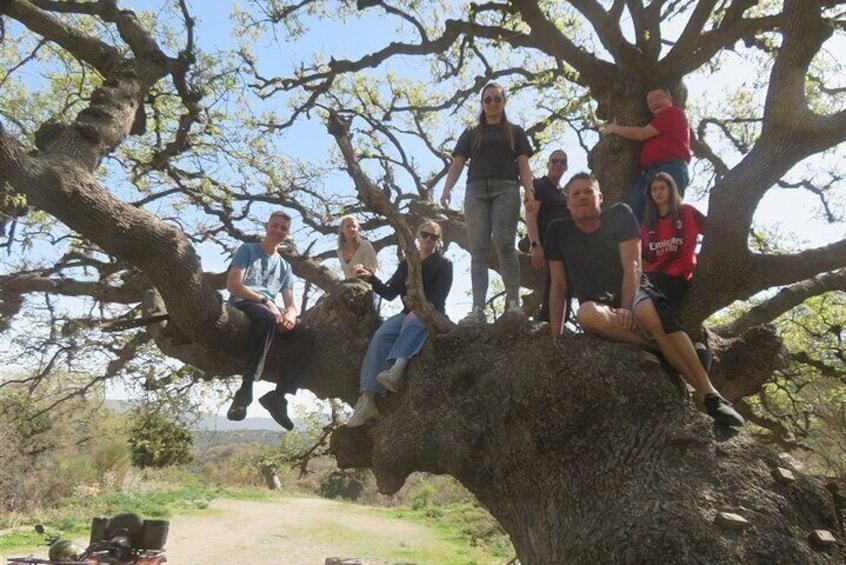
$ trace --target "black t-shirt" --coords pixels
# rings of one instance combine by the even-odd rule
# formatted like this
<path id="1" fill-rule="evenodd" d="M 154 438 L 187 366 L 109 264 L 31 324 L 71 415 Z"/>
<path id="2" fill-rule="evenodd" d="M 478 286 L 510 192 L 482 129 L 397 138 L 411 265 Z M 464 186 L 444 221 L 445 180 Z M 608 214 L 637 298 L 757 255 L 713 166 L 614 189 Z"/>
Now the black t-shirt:
<path id="1" fill-rule="evenodd" d="M 570 217 L 570 213 L 566 203 L 566 197 L 563 191 L 557 186 L 553 184 L 549 177 L 545 176 L 533 181 L 535 200 L 540 203 L 540 207 L 537 219 L 540 240 L 539 243 L 543 244 L 545 234 L 548 227 L 551 222 L 556 219 L 565 219 Z"/>
<path id="2" fill-rule="evenodd" d="M 553 261 L 563 261 L 568 283 L 579 302 L 594 301 L 616 307 L 620 307 L 623 275 L 623 268 L 620 258 L 619 243 L 635 239 L 639 241 L 640 235 L 636 218 L 627 204 L 619 203 L 601 213 L 599 229 L 591 233 L 586 233 L 578 229 L 572 219 L 554 220 L 549 226 L 544 238 L 544 252 L 547 259 Z M 641 285 L 645 282 L 642 276 Z"/>
<path id="3" fill-rule="evenodd" d="M 451 288 L 453 280 L 453 263 L 445 257 L 439 251 L 425 258 L 421 264 L 423 290 L 427 300 L 432 303 L 436 310 L 445 314 L 445 302 Z M 392 300 L 398 296 L 404 297 L 407 293 L 406 281 L 408 276 L 408 261 L 402 260 L 396 271 L 387 282 L 383 282 L 374 275 L 370 281 L 375 292 L 387 300 Z M 404 306 L 403 312 L 410 312 L 408 307 Z"/>
<path id="4" fill-rule="evenodd" d="M 521 155 L 532 156 L 532 149 L 525 131 L 519 126 L 511 125 L 513 136 L 513 151 L 510 138 L 505 128 L 500 124 L 484 124 L 476 127 L 481 127 L 481 140 L 477 147 L 474 137 L 475 127 L 466 129 L 459 138 L 452 156 L 462 156 L 469 159 L 468 181 L 480 180 L 489 178 L 497 179 L 519 180 L 519 172 L 516 159 Z"/>

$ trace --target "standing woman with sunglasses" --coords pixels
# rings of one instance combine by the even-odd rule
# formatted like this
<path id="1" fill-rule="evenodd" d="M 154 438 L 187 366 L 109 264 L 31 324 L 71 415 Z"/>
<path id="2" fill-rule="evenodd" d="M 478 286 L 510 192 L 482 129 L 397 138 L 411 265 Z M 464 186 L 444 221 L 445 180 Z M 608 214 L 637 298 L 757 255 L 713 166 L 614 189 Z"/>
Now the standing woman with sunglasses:
<path id="1" fill-rule="evenodd" d="M 506 98 L 503 87 L 496 83 L 488 83 L 481 92 L 482 107 L 477 125 L 464 131 L 457 142 L 440 201 L 443 207 L 449 207 L 452 190 L 468 160 L 469 168 L 464 205 L 465 220 L 471 257 L 472 311 L 459 322 L 465 324 L 481 324 L 486 322 L 485 309 L 488 285 L 488 260 L 492 238 L 499 259 L 500 269 L 506 292 L 506 312 L 521 312 L 519 296 L 520 272 L 515 240 L 520 213 L 520 184 L 524 187 L 526 204 L 534 201 L 532 178 L 528 160 L 532 153 L 531 146 L 524 129 L 508 121 L 505 111 Z"/>
<path id="2" fill-rule="evenodd" d="M 428 329 L 410 309 L 406 304 L 403 311 L 385 320 L 372 337 L 360 373 L 361 395 L 347 424 L 348 427 L 357 427 L 380 415 L 374 399 L 377 395 L 383 396 L 386 390 L 396 392 L 402 382 L 409 360 L 419 353 L 428 338 Z M 441 254 L 441 226 L 432 220 L 427 220 L 417 230 L 417 244 L 421 261 L 423 290 L 426 298 L 440 312 L 445 314 L 445 302 L 452 285 L 453 273 L 453 263 Z M 385 284 L 369 270 L 363 267 L 357 268 L 357 276 L 370 283 L 377 294 L 388 300 L 407 295 L 408 262 L 403 260 L 391 278 Z"/>

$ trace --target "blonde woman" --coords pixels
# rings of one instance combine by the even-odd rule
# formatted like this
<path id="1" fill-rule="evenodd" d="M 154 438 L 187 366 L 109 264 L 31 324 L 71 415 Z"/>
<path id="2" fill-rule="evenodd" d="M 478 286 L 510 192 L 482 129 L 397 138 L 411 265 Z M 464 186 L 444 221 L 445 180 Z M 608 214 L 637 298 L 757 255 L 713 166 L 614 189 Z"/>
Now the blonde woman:
<path id="1" fill-rule="evenodd" d="M 386 390 L 395 392 L 402 382 L 409 360 L 418 354 L 428 338 L 428 329 L 406 305 L 403 311 L 387 319 L 376 331 L 371 340 L 360 371 L 361 395 L 347 424 L 348 427 L 357 427 L 380 415 L 375 400 L 376 395 L 384 395 Z M 453 265 L 441 252 L 441 226 L 437 223 L 428 219 L 419 227 L 417 233 L 417 244 L 421 261 L 423 290 L 426 298 L 441 313 L 445 313 L 445 302 L 452 285 L 453 275 Z M 358 270 L 358 276 L 372 285 L 375 293 L 388 300 L 407 294 L 408 262 L 403 260 L 391 278 L 383 284 L 371 271 L 363 268 Z"/>
<path id="2" fill-rule="evenodd" d="M 376 272 L 378 268 L 376 252 L 370 242 L 360 236 L 360 225 L 358 219 L 352 215 L 347 215 L 342 218 L 339 226 L 337 254 L 345 279 L 356 278 L 356 267 L 363 267 L 371 272 Z"/>

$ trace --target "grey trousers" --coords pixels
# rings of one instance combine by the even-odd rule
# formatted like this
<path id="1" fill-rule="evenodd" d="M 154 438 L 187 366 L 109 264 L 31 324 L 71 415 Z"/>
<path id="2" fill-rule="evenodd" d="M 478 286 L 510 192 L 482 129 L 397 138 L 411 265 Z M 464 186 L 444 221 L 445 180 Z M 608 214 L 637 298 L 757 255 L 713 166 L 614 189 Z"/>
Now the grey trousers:
<path id="1" fill-rule="evenodd" d="M 519 300 L 520 276 L 519 262 L 515 245 L 515 239 L 520 210 L 520 188 L 517 180 L 497 179 L 468 181 L 465 194 L 464 210 L 468 240 L 471 256 L 471 281 L 474 307 L 485 307 L 488 285 L 488 261 L 492 241 L 498 257 L 507 300 Z"/>

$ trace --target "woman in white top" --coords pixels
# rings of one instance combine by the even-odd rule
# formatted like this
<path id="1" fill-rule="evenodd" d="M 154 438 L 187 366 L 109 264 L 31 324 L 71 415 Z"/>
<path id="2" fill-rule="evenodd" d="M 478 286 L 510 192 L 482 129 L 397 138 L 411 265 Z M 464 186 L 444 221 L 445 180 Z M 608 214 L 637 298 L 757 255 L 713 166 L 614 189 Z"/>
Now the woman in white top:
<path id="1" fill-rule="evenodd" d="M 376 253 L 370 242 L 360 236 L 359 231 L 360 227 L 358 219 L 352 215 L 342 217 L 338 232 L 338 245 L 337 254 L 345 279 L 356 278 L 356 267 L 362 267 L 371 272 L 377 272 L 378 266 Z"/>

